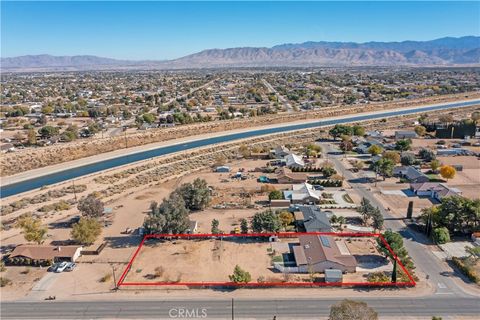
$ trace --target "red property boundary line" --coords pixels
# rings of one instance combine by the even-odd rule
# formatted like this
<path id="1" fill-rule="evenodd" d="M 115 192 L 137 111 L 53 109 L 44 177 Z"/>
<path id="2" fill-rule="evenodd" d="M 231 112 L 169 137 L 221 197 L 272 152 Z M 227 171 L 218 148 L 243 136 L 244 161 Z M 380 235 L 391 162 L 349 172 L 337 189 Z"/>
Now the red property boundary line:
<path id="1" fill-rule="evenodd" d="M 155 234 L 145 235 L 123 272 L 117 284 L 117 288 L 124 286 L 179 286 L 202 287 L 303 287 L 341 287 L 345 286 L 352 287 L 414 287 L 416 283 L 412 276 L 405 267 L 380 233 L 347 233 L 325 232 L 315 232 L 293 233 L 281 232 L 279 233 L 262 233 L 240 234 L 178 234 L 174 235 L 170 234 Z M 338 237 L 376 237 L 380 239 L 388 250 L 397 264 L 407 276 L 409 280 L 408 282 L 338 282 L 334 283 L 314 282 L 253 282 L 245 283 L 223 282 L 125 282 L 126 277 L 131 268 L 134 261 L 138 255 L 146 240 L 151 239 L 161 239 L 165 238 L 172 239 L 185 238 L 189 239 L 204 238 L 208 239 L 212 238 L 247 237 L 265 237 L 276 236 L 280 238 L 293 238 L 301 235 L 328 235 Z"/>

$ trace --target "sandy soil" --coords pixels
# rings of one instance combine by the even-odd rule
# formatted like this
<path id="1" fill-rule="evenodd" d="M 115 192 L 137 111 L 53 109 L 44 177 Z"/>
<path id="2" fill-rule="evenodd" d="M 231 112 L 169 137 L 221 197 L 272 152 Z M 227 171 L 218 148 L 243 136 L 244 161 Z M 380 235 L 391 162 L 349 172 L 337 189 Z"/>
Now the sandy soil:
<path id="1" fill-rule="evenodd" d="M 167 282 L 172 281 L 179 282 L 220 282 L 229 281 L 228 275 L 232 275 L 234 267 L 238 265 L 251 274 L 253 282 L 261 276 L 268 278 L 276 275 L 270 269 L 270 258 L 267 251 L 271 244 L 267 242 L 242 241 L 232 240 L 178 240 L 173 243 L 169 242 L 150 244 L 143 247 L 141 253 L 137 256 L 125 281 L 130 282 L 143 281 L 141 282 L 158 281 Z M 162 276 L 154 277 L 156 267 L 161 267 L 165 270 Z M 154 256 L 156 262 L 151 261 Z"/>

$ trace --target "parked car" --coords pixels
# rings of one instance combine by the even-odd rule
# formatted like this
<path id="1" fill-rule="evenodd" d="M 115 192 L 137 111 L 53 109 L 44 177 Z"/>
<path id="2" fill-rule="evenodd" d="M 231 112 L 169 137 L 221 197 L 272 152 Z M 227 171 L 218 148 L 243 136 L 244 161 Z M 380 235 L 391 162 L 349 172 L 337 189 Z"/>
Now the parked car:
<path id="1" fill-rule="evenodd" d="M 64 272 L 68 265 L 68 262 L 61 262 L 55 270 L 54 272 L 59 273 Z"/>
<path id="2" fill-rule="evenodd" d="M 76 267 L 76 263 L 72 262 L 69 262 L 66 267 L 64 271 L 70 272 L 68 271 L 74 271 L 72 270 Z"/>
<path id="3" fill-rule="evenodd" d="M 47 270 L 47 271 L 52 272 L 56 272 L 56 269 L 59 267 L 60 263 L 55 263 L 51 265 Z"/>

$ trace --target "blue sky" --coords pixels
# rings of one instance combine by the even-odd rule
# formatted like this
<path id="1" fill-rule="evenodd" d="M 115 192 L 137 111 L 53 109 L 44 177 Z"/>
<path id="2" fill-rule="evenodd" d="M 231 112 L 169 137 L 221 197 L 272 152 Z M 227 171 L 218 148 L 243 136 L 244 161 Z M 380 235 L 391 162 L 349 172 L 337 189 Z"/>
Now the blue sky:
<path id="1" fill-rule="evenodd" d="M 139 2 L 9 2 L 1 1 L 1 56 L 6 57 L 30 54 L 74 55 L 86 54 L 125 59 L 169 59 L 211 48 L 223 48 L 245 46 L 272 46 L 278 44 L 311 41 L 354 41 L 358 42 L 375 41 L 428 40 L 446 36 L 480 35 L 480 2 L 338 2 Z"/>

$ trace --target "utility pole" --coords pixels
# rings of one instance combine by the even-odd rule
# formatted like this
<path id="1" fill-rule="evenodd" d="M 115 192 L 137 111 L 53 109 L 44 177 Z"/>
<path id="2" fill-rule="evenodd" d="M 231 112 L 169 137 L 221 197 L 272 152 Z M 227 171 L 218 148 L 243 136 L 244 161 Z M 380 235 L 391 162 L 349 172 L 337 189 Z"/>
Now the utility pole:
<path id="1" fill-rule="evenodd" d="M 77 202 L 77 198 L 76 191 L 75 187 L 74 180 L 72 180 L 73 193 L 74 193 L 75 202 Z"/>
<path id="2" fill-rule="evenodd" d="M 113 278 L 114 284 L 114 290 L 117 290 L 118 288 L 116 278 L 115 270 L 113 264 L 110 264 L 110 265 L 112 269 Z"/>
<path id="3" fill-rule="evenodd" d="M 234 298 L 232 298 L 231 307 L 231 319 L 234 320 Z"/>

